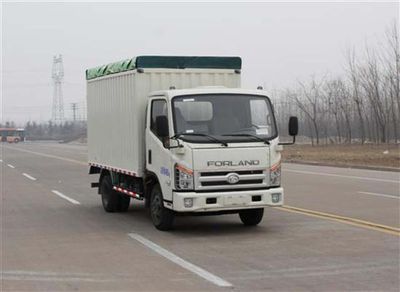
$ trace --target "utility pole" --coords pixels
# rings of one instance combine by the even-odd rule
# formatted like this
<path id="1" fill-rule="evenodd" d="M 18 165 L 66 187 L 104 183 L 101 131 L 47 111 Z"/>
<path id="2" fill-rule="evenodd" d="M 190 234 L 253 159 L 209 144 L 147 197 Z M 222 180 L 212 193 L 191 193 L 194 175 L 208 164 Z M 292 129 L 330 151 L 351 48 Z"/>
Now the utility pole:
<path id="1" fill-rule="evenodd" d="M 73 114 L 73 120 L 75 123 L 76 119 L 77 104 L 78 103 L 71 103 Z"/>
<path id="2" fill-rule="evenodd" d="M 52 117 L 53 122 L 63 122 L 64 118 L 64 108 L 63 99 L 62 84 L 64 76 L 64 71 L 63 66 L 62 55 L 58 55 L 53 57 L 52 75 L 53 83 L 53 94 Z"/>

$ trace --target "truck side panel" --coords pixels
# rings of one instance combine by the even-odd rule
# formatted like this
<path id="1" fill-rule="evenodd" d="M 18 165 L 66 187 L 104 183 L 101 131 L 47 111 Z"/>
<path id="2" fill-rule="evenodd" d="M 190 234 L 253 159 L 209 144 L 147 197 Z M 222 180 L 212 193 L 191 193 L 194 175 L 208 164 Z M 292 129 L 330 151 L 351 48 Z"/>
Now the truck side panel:
<path id="1" fill-rule="evenodd" d="M 110 77 L 98 79 L 88 82 L 87 88 L 88 112 L 88 154 L 89 162 L 101 165 L 124 170 L 129 170 L 139 174 L 139 166 L 141 161 L 137 150 L 139 142 L 136 109 L 138 106 L 137 98 L 140 98 L 135 94 L 134 79 L 135 73 L 131 72 L 127 74 L 117 75 L 111 75 Z"/>

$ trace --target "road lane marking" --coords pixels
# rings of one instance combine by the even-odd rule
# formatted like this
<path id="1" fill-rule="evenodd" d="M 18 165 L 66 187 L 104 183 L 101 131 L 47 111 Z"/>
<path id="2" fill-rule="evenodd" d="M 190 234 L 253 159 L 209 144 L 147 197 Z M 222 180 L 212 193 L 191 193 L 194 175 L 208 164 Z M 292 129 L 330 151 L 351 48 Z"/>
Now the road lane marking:
<path id="1" fill-rule="evenodd" d="M 378 231 L 389 234 L 393 235 L 400 236 L 400 228 L 389 226 L 367 221 L 349 217 L 341 216 L 333 214 L 317 211 L 306 209 L 285 205 L 281 207 L 273 207 L 276 209 L 289 212 L 305 215 L 318 218 L 325 219 L 363 228 Z"/>
<path id="2" fill-rule="evenodd" d="M 69 197 L 56 190 L 52 190 L 53 193 L 62 198 L 76 205 L 80 205 L 80 202 Z"/>
<path id="3" fill-rule="evenodd" d="M 49 282 L 81 282 L 79 281 L 88 282 L 104 282 L 117 281 L 121 279 L 113 279 L 109 280 L 99 279 L 88 278 L 70 277 L 55 277 L 33 276 L 28 276 L 8 275 L 4 275 L 1 279 L 8 281 L 33 281 L 44 282 L 42 281 Z"/>
<path id="4" fill-rule="evenodd" d="M 129 233 L 128 236 L 138 241 L 144 245 L 157 253 L 162 256 L 178 265 L 187 270 L 218 286 L 223 287 L 232 287 L 233 285 L 225 280 L 187 261 L 183 259 L 153 242 L 136 233 Z"/>
<path id="5" fill-rule="evenodd" d="M 34 181 L 38 180 L 34 177 L 26 173 L 22 173 L 22 175 L 33 181 Z"/>
<path id="6" fill-rule="evenodd" d="M 70 162 L 82 165 L 88 166 L 88 163 L 86 162 L 81 161 L 73 159 L 71 159 L 59 156 L 47 154 L 39 152 L 38 152 L 22 149 L 5 146 L 2 146 L 5 148 L 18 151 L 24 152 L 36 155 L 45 157 L 50 158 L 56 159 L 68 162 Z"/>
<path id="7" fill-rule="evenodd" d="M 7 164 L 7 166 L 14 169 L 16 167 L 12 165 L 10 165 L 12 164 Z"/>
<path id="8" fill-rule="evenodd" d="M 129 275 L 115 275 L 114 273 L 112 279 L 106 275 L 100 274 L 78 273 L 61 273 L 42 271 L 22 271 L 18 270 L 16 271 L 2 271 L 1 274 L 3 280 L 18 281 L 35 281 L 58 282 L 81 282 L 79 281 L 88 282 L 99 282 L 126 281 L 133 281 Z"/>
<path id="9" fill-rule="evenodd" d="M 375 196 L 384 197 L 396 199 L 400 199 L 400 197 L 399 196 L 384 194 L 378 193 L 366 192 L 360 191 L 357 193 L 363 194 Z"/>
<path id="10" fill-rule="evenodd" d="M 310 174 L 314 175 L 329 176 L 346 178 L 355 179 L 365 180 L 376 181 L 384 182 L 395 183 L 400 184 L 400 178 L 399 180 L 395 180 L 381 179 L 377 178 L 363 177 L 347 175 L 343 175 L 326 173 L 322 173 L 307 171 L 294 170 L 288 169 L 284 169 L 283 171 L 293 172 L 295 173 Z"/>
<path id="11" fill-rule="evenodd" d="M 0 160 L 1 164 L 3 161 L 1 158 Z"/>
<path id="12" fill-rule="evenodd" d="M 398 266 L 398 262 L 393 263 L 384 265 L 371 264 L 363 263 L 358 267 L 351 268 L 351 265 L 344 265 L 337 267 L 333 265 L 328 267 L 315 266 L 315 268 L 311 268 L 299 269 L 295 268 L 272 270 L 265 274 L 265 271 L 255 272 L 243 272 L 239 274 L 235 275 L 229 277 L 229 279 L 241 280 L 242 281 L 258 280 L 276 278 L 300 278 L 313 277 L 340 276 L 358 273 L 364 274 L 369 272 L 378 273 L 383 273 L 393 271 L 393 268 Z"/>

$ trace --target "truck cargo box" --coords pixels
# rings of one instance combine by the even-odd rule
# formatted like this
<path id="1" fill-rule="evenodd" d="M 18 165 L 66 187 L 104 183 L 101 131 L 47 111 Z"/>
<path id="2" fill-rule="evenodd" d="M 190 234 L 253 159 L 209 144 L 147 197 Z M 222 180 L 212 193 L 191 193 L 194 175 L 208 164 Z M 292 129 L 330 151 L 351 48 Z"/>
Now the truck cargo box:
<path id="1" fill-rule="evenodd" d="M 223 86 L 231 88 L 240 88 L 240 79 L 241 59 L 237 57 L 180 57 L 158 56 L 143 56 L 86 70 L 87 83 L 88 153 L 89 164 L 111 169 L 118 172 L 125 172 L 132 175 L 142 176 L 145 168 L 145 136 L 144 132 L 145 110 L 149 93 L 153 91 L 166 90 L 172 87 L 179 89 L 192 88 L 202 86 Z"/>

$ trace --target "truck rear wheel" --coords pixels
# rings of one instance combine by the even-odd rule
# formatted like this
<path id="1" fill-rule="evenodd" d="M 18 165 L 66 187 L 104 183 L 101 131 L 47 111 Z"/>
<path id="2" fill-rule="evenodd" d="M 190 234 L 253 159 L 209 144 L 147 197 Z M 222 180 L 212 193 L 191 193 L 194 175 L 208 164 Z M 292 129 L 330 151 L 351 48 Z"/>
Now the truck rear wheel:
<path id="1" fill-rule="evenodd" d="M 105 175 L 102 179 L 100 183 L 100 191 L 102 200 L 102 204 L 105 211 L 108 212 L 113 212 L 117 211 L 118 195 L 112 188 L 112 183 L 111 178 L 109 175 Z"/>
<path id="2" fill-rule="evenodd" d="M 174 217 L 174 212 L 164 207 L 163 198 L 161 190 L 159 185 L 155 185 L 152 189 L 151 193 L 150 208 L 150 212 L 153 224 L 159 230 L 166 231 L 172 229 Z"/>
<path id="3" fill-rule="evenodd" d="M 127 196 L 119 194 L 113 190 L 112 185 L 111 177 L 109 175 L 105 175 L 102 179 L 100 185 L 100 190 L 102 201 L 103 208 L 107 212 L 124 212 L 128 210 L 130 202 L 130 198 Z"/>
<path id="4" fill-rule="evenodd" d="M 239 216 L 243 224 L 247 226 L 253 226 L 258 225 L 261 221 L 263 217 L 264 209 L 260 208 L 262 209 L 251 209 L 239 211 Z"/>
<path id="5" fill-rule="evenodd" d="M 117 211 L 120 212 L 125 212 L 129 209 L 130 201 L 130 197 L 126 195 L 124 195 L 118 194 L 119 198 L 117 206 Z"/>

